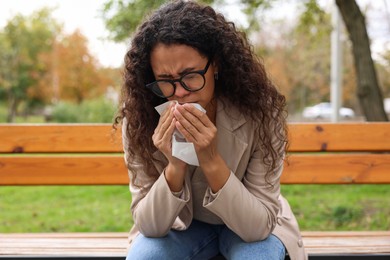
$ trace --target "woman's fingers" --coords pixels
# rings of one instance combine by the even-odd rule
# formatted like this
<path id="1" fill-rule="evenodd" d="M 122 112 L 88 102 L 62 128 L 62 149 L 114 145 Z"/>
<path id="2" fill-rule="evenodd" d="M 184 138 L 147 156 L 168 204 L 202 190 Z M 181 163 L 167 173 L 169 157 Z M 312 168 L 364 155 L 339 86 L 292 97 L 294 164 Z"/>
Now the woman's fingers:
<path id="1" fill-rule="evenodd" d="M 196 142 L 196 138 L 186 129 L 188 128 L 183 127 L 183 125 L 178 121 L 177 120 L 175 125 L 178 131 L 183 135 L 187 142 L 195 143 Z"/>
<path id="2" fill-rule="evenodd" d="M 183 108 L 184 108 L 184 117 L 189 116 L 189 117 L 193 116 L 197 118 L 204 126 L 209 127 L 213 126 L 213 124 L 208 117 L 205 112 L 202 111 L 198 109 L 194 106 L 190 104 L 185 104 L 180 107 Z"/>
<path id="3" fill-rule="evenodd" d="M 176 128 L 181 132 L 188 142 L 192 142 L 201 150 L 211 145 L 214 141 L 216 137 L 216 128 L 212 122 L 209 119 L 206 114 L 189 104 L 184 104 L 186 105 L 176 107 L 176 111 L 174 111 L 175 118 L 177 119 Z"/>
<path id="4" fill-rule="evenodd" d="M 171 104 L 164 112 L 161 116 L 159 120 L 159 122 L 154 132 L 156 134 L 160 133 L 160 135 L 166 132 L 166 131 L 170 125 L 173 118 L 173 107 Z"/>
<path id="5" fill-rule="evenodd" d="M 176 124 L 178 129 L 188 141 L 192 141 L 193 138 L 195 141 L 200 139 L 202 134 L 207 133 L 207 128 L 211 123 L 206 114 L 199 110 L 193 106 L 188 104 L 176 107 L 176 111 L 174 111 L 174 115 L 178 122 Z"/>
<path id="6" fill-rule="evenodd" d="M 153 142 L 156 147 L 157 148 L 164 153 L 168 153 L 171 149 L 171 137 L 173 133 L 175 127 L 175 123 L 173 113 L 173 107 L 171 104 L 164 112 L 160 118 L 157 126 L 152 137 Z"/>

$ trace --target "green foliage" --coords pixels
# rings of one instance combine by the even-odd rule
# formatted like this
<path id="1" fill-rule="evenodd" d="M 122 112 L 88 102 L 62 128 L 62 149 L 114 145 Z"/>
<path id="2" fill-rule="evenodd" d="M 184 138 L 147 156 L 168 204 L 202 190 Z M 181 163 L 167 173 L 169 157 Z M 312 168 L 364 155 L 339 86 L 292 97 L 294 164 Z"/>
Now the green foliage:
<path id="1" fill-rule="evenodd" d="M 267 31 L 258 31 L 259 40 L 255 50 L 260 56 L 264 58 L 266 68 L 275 83 L 288 100 L 288 109 L 291 115 L 301 111 L 307 106 L 325 101 L 329 101 L 330 95 L 329 87 L 330 71 L 330 38 L 331 26 L 330 15 L 312 6 L 310 8 L 315 10 L 322 19 L 312 19 L 310 23 L 305 23 L 307 14 L 308 2 L 300 3 L 301 13 L 297 17 L 299 22 L 297 26 L 292 26 L 282 19 L 273 21 L 273 25 L 276 30 L 280 29 L 277 41 L 272 43 L 273 39 L 268 39 Z M 345 62 L 344 68 L 346 72 L 351 66 Z"/>
<path id="2" fill-rule="evenodd" d="M 325 12 L 318 4 L 316 0 L 309 0 L 304 3 L 304 10 L 299 19 L 299 23 L 297 29 L 302 32 L 310 36 L 311 39 L 315 39 L 319 37 L 323 39 L 323 34 L 330 34 L 332 28 L 329 25 L 328 30 L 319 30 L 318 27 L 324 24 L 330 24 L 330 20 L 329 15 L 325 13 Z"/>
<path id="3" fill-rule="evenodd" d="M 79 104 L 72 103 L 66 102 L 61 102 L 54 106 L 51 116 L 51 121 L 61 123 L 109 123 L 113 122 L 113 118 L 115 114 L 116 110 L 116 105 L 110 101 L 103 98 L 98 98 L 100 99 L 86 100 Z"/>
<path id="4" fill-rule="evenodd" d="M 6 122 L 7 114 L 7 108 L 3 102 L 0 102 L 0 123 Z"/>
<path id="5" fill-rule="evenodd" d="M 88 98 L 95 98 L 105 92 L 108 86 L 114 86 L 114 79 L 120 78 L 118 71 L 102 69 L 88 50 L 87 39 L 77 30 L 69 35 L 64 34 L 61 27 L 52 16 L 52 9 L 44 8 L 34 12 L 30 16 L 16 15 L 10 19 L 4 28 L 0 30 L 0 100 L 8 106 L 6 122 L 16 122 L 21 114 L 27 116 L 53 102 L 60 100 L 75 100 L 79 103 Z M 85 122 L 108 120 L 108 114 L 114 109 L 106 109 L 107 105 L 99 110 L 100 105 L 89 103 L 84 105 L 86 111 L 98 110 L 99 118 L 95 118 L 96 114 L 91 114 L 84 118 L 80 119 L 77 109 L 68 108 L 64 116 L 59 116 L 61 121 L 83 120 Z"/>
<path id="6" fill-rule="evenodd" d="M 152 11 L 167 1 L 165 0 L 108 0 L 104 5 L 102 11 L 103 18 L 105 22 L 107 28 L 111 33 L 111 38 L 116 41 L 123 41 L 129 38 L 130 36 L 136 29 L 141 20 Z"/>
<path id="7" fill-rule="evenodd" d="M 246 15 L 249 23 L 248 28 L 246 28 L 246 31 L 252 31 L 259 30 L 260 26 L 260 19 L 259 19 L 261 16 L 260 12 L 265 10 L 271 8 L 272 4 L 275 0 L 240 0 L 243 5 L 243 11 Z"/>
<path id="8" fill-rule="evenodd" d="M 54 106 L 53 111 L 50 117 L 51 119 L 50 121 L 63 123 L 70 122 L 79 122 L 80 113 L 79 108 L 76 104 L 72 103 L 65 102 L 61 102 Z"/>
<path id="9" fill-rule="evenodd" d="M 161 6 L 163 4 L 170 1 L 166 0 L 109 0 L 104 3 L 101 13 L 107 29 L 111 32 L 110 36 L 114 41 L 121 42 L 129 39 L 130 37 L 136 30 L 141 21 L 154 10 Z M 200 0 L 200 2 L 207 4 L 218 3 L 222 4 L 225 0 Z"/>
<path id="10" fill-rule="evenodd" d="M 28 95 L 32 88 L 36 87 L 39 77 L 43 75 L 47 68 L 40 58 L 41 53 L 47 52 L 51 49 L 56 34 L 61 28 L 51 16 L 51 9 L 44 8 L 35 12 L 30 16 L 17 15 L 12 18 L 0 32 L 0 44 L 1 52 L 0 56 L 1 60 L 0 65 L 0 87 L 4 89 L 8 100 L 11 122 L 20 102 L 28 99 Z"/>
<path id="11" fill-rule="evenodd" d="M 319 9 L 317 16 L 309 11 L 304 11 L 300 17 L 300 24 L 293 30 L 292 35 L 295 43 L 288 47 L 288 54 L 293 62 L 289 64 L 289 70 L 292 72 L 291 75 L 295 75 L 297 87 L 290 93 L 294 103 L 302 102 L 306 106 L 313 103 L 328 101 L 330 98 L 329 86 L 330 70 L 330 38 L 331 26 L 330 15 L 322 13 Z M 313 18 L 309 23 L 305 23 L 308 15 Z M 314 19 L 315 16 L 322 18 Z M 300 93 L 297 89 L 301 89 Z"/>

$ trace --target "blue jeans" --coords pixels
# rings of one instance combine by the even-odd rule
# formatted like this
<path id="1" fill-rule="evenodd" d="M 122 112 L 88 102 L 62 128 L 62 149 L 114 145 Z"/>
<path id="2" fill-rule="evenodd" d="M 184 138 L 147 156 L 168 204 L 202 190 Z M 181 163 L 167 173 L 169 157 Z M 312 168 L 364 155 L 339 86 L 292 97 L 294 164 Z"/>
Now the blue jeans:
<path id="1" fill-rule="evenodd" d="M 171 230 L 165 237 L 157 238 L 149 238 L 139 234 L 133 242 L 127 256 L 126 260 L 171 260 L 198 259 L 203 260 L 212 258 L 220 253 L 227 259 L 272 259 L 285 259 L 286 250 L 282 242 L 275 235 L 270 235 L 267 239 L 260 241 L 248 243 L 245 242 L 225 225 L 213 225 L 194 220 L 186 231 L 179 231 Z"/>

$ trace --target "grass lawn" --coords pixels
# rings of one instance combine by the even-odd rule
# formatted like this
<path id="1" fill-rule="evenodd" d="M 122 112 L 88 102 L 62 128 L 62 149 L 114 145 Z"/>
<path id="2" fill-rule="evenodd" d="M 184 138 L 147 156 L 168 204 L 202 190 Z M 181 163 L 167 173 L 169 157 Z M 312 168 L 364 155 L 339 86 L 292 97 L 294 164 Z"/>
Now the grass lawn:
<path id="1" fill-rule="evenodd" d="M 127 186 L 4 186 L 0 188 L 0 233 L 15 232 L 97 232 L 122 231 L 127 232 L 132 225 L 132 220 L 130 214 L 130 194 Z"/>
<path id="2" fill-rule="evenodd" d="M 1 186 L 0 191 L 0 233 L 21 232 L 105 232 L 120 231 L 127 232 L 133 224 L 130 213 L 130 194 L 127 186 Z M 289 201 L 297 217 L 302 230 L 390 230 L 390 190 L 388 185 L 283 185 L 282 192 Z"/>
<path id="3" fill-rule="evenodd" d="M 302 230 L 379 230 L 390 230 L 390 185 L 284 185 L 282 188 L 282 193 L 288 200 L 297 218 Z"/>

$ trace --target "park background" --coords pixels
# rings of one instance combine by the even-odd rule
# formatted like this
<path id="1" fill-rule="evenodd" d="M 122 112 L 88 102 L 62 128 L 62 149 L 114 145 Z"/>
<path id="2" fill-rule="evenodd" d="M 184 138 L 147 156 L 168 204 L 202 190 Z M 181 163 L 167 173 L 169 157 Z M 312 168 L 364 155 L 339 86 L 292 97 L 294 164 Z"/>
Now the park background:
<path id="1" fill-rule="evenodd" d="M 5 1 L 0 2 L 0 123 L 111 123 L 116 111 L 121 83 L 123 60 L 132 31 L 145 14 L 161 1 L 37 1 Z M 304 108 L 323 102 L 330 102 L 331 12 L 333 1 L 261 1 L 260 9 L 244 4 L 252 1 L 209 1 L 238 26 L 247 32 L 256 53 L 261 56 L 272 79 L 288 100 L 289 122 L 316 121 L 329 121 L 329 118 L 303 118 Z M 130 209 L 131 197 L 127 186 L 83 186 L 7 187 L 0 187 L 0 232 L 51 232 L 128 231 L 132 224 Z M 282 192 L 289 201 L 303 230 L 390 230 L 390 190 L 384 185 L 283 185 Z M 380 1 L 356 1 L 364 15 L 379 85 L 384 100 L 390 96 L 390 2 Z M 357 80 L 352 52 L 352 45 L 348 38 L 348 33 L 343 28 L 342 39 L 342 106 L 353 109 L 355 116 L 341 119 L 349 122 L 366 120 L 357 95 Z M 121 3 L 141 12 L 119 12 Z"/>

